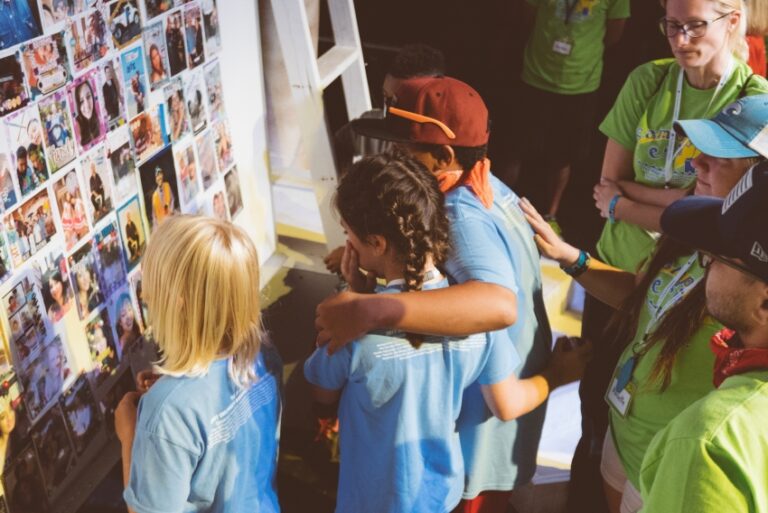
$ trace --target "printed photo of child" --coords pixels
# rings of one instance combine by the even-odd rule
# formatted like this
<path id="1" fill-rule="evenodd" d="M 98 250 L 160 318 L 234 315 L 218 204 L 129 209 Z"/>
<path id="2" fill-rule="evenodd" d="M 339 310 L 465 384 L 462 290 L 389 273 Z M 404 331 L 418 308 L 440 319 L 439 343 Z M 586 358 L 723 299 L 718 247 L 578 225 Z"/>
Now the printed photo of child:
<path id="1" fill-rule="evenodd" d="M 27 43 L 22 48 L 22 53 L 27 80 L 32 98 L 47 94 L 65 85 L 70 80 L 72 75 L 64 43 L 64 32 L 59 32 Z"/>
<path id="2" fill-rule="evenodd" d="M 212 132 L 208 130 L 196 136 L 195 141 L 197 148 L 198 162 L 198 166 L 202 179 L 203 185 L 206 190 L 211 186 L 218 175 L 214 142 Z"/>
<path id="3" fill-rule="evenodd" d="M 90 224 L 86 212 L 78 176 L 74 168 L 53 184 L 53 193 L 57 201 L 61 226 L 67 252 L 71 250 L 90 230 Z"/>
<path id="4" fill-rule="evenodd" d="M 183 92 L 183 80 L 179 77 L 174 79 L 164 88 L 164 92 L 166 103 L 166 110 L 169 117 L 170 127 L 170 138 L 171 142 L 176 142 L 190 132 L 190 126 L 188 112 Z"/>
<path id="5" fill-rule="evenodd" d="M 141 45 L 127 50 L 121 54 L 124 88 L 127 101 L 127 110 L 128 118 L 131 119 L 140 113 L 144 111 L 147 105 L 147 94 L 146 75 L 143 49 Z"/>
<path id="6" fill-rule="evenodd" d="M 59 250 L 53 250 L 37 263 L 41 278 L 40 288 L 42 292 L 43 300 L 49 319 L 52 323 L 58 323 L 69 312 L 73 302 L 73 295 L 66 258 Z"/>
<path id="7" fill-rule="evenodd" d="M 150 231 L 155 229 L 164 219 L 179 212 L 178 200 L 179 196 L 173 159 L 172 148 L 168 146 L 140 167 L 140 177 L 143 194 L 145 211 L 150 227 Z"/>
<path id="8" fill-rule="evenodd" d="M 82 153 L 103 140 L 107 132 L 106 122 L 103 116 L 104 112 L 100 102 L 97 84 L 98 71 L 94 69 L 73 81 L 68 87 L 68 97 L 73 118 L 76 138 Z"/>
<path id="9" fill-rule="evenodd" d="M 114 206 L 113 197 L 112 175 L 109 162 L 106 156 L 105 150 L 105 146 L 99 146 L 92 152 L 81 160 L 85 188 L 85 192 L 89 199 L 85 201 L 89 213 L 94 225 L 97 223 L 113 210 Z"/>
<path id="10" fill-rule="evenodd" d="M 178 145 L 174 148 L 174 154 L 175 164 L 178 175 L 178 180 L 181 191 L 181 195 L 182 201 L 181 206 L 182 212 L 189 213 L 194 212 L 190 207 L 194 202 L 194 200 L 200 191 L 200 187 L 198 180 L 197 165 L 194 152 L 194 146 L 191 141 L 187 144 L 182 146 Z"/>
<path id="11" fill-rule="evenodd" d="M 31 256 L 41 250 L 57 233 L 47 189 L 43 189 L 4 218 L 5 227 L 8 238 L 10 255 L 14 267 L 18 267 Z"/>
<path id="12" fill-rule="evenodd" d="M 165 130 L 164 111 L 163 105 L 161 104 L 147 110 L 131 120 L 129 125 L 131 137 L 136 158 L 139 164 L 145 161 L 166 145 L 168 142 L 168 136 Z"/>
<path id="13" fill-rule="evenodd" d="M 80 319 L 85 320 L 96 309 L 104 303 L 104 297 L 102 293 L 100 283 L 104 281 L 100 272 L 98 252 L 94 251 L 93 243 L 89 241 L 76 250 L 68 259 L 75 299 Z"/>
<path id="14" fill-rule="evenodd" d="M 76 158 L 75 141 L 72 122 L 67 104 L 65 91 L 59 91 L 41 100 L 38 105 L 45 138 L 45 151 L 49 168 L 52 174 Z"/>
<path id="15" fill-rule="evenodd" d="M 22 198 L 27 196 L 49 179 L 49 174 L 44 153 L 43 138 L 43 131 L 38 110 L 35 104 L 3 119 L 3 123 L 7 127 L 10 147 L 14 153 L 16 172 Z"/>
<path id="16" fill-rule="evenodd" d="M 231 136 L 229 131 L 229 127 L 225 121 L 218 121 L 214 126 L 216 153 L 219 170 L 223 173 L 234 163 L 234 158 L 232 150 Z"/>
<path id="17" fill-rule="evenodd" d="M 137 193 L 137 184 L 135 171 L 136 165 L 133 153 L 130 144 L 130 138 L 129 127 L 125 126 L 115 131 L 108 137 L 106 146 L 107 154 L 112 170 L 112 174 L 115 186 L 115 205 L 118 205 L 133 195 Z"/>
<path id="18" fill-rule="evenodd" d="M 141 259 L 147 242 L 138 196 L 137 195 L 118 210 L 118 219 L 123 247 L 123 253 L 126 259 L 126 267 L 129 272 L 134 269 Z"/>

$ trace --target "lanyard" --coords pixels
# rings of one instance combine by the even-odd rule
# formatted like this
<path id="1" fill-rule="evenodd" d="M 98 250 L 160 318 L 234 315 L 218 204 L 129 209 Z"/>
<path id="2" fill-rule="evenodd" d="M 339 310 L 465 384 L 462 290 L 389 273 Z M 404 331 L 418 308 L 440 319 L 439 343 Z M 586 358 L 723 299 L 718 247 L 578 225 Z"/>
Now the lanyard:
<path id="1" fill-rule="evenodd" d="M 675 147 L 677 134 L 674 128 L 674 124 L 679 118 L 682 94 L 684 83 L 684 71 L 681 66 L 678 76 L 672 121 L 669 133 L 668 145 L 666 154 L 665 169 L 665 188 L 670 188 L 672 180 L 674 159 L 682 147 L 675 152 Z M 731 57 L 725 72 L 721 77 L 711 97 L 706 109 L 705 113 L 709 111 L 714 100 L 730 78 L 734 65 L 734 59 Z"/>
<path id="2" fill-rule="evenodd" d="M 667 297 L 682 278 L 694 265 L 697 261 L 699 253 L 695 252 L 681 268 L 658 297 L 657 306 L 645 328 L 644 339 L 657 324 L 664 315 L 690 292 L 702 279 L 703 275 L 693 280 L 688 284 L 674 297 L 667 301 Z"/>
<path id="3" fill-rule="evenodd" d="M 570 3 L 568 0 L 564 0 L 566 8 L 565 17 L 564 21 L 565 25 L 569 25 L 572 16 L 576 6 L 580 0 L 572 0 Z"/>

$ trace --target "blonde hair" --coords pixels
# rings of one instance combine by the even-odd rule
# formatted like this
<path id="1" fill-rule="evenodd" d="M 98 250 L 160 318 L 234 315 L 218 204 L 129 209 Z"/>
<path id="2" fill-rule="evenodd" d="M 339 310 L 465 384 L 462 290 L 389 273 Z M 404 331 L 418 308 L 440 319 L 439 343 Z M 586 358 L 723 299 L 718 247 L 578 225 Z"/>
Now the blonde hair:
<path id="1" fill-rule="evenodd" d="M 747 27 L 747 9 L 744 0 L 709 0 L 716 5 L 715 9 L 721 14 L 737 11 L 741 13 L 739 24 L 736 31 L 732 32 L 729 37 L 729 46 L 731 51 L 734 55 L 742 60 L 747 61 L 749 54 L 749 49 L 745 38 Z M 668 0 L 660 0 L 662 7 L 666 9 Z"/>
<path id="2" fill-rule="evenodd" d="M 757 36 L 762 37 L 768 35 L 768 0 L 746 0 L 746 12 L 744 17 L 746 18 L 746 35 Z"/>
<path id="3" fill-rule="evenodd" d="M 204 374 L 213 360 L 229 357 L 229 374 L 239 387 L 246 387 L 256 381 L 254 365 L 262 340 L 259 293 L 259 267 L 256 249 L 244 231 L 231 223 L 200 216 L 177 215 L 164 220 L 154 232 L 146 250 L 142 266 L 143 292 L 152 326 L 153 335 L 163 353 L 158 369 L 168 374 L 194 376 Z"/>

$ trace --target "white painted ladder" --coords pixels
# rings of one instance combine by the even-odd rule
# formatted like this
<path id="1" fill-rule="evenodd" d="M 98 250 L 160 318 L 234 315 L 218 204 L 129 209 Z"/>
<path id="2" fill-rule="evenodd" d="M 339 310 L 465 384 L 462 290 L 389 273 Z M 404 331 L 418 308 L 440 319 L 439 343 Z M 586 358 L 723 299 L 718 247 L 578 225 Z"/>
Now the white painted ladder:
<path id="1" fill-rule="evenodd" d="M 304 0 L 270 0 L 284 60 L 291 86 L 296 109 L 300 114 L 302 143 L 311 167 L 312 182 L 320 213 L 322 226 L 329 249 L 344 245 L 345 238 L 337 218 L 333 214 L 331 203 L 337 182 L 337 175 L 332 148 L 333 137 L 328 132 L 324 115 L 323 90 L 341 76 L 348 118 L 353 120 L 372 108 L 353 0 L 327 0 L 335 43 L 332 48 L 317 58 L 313 43 Z"/>

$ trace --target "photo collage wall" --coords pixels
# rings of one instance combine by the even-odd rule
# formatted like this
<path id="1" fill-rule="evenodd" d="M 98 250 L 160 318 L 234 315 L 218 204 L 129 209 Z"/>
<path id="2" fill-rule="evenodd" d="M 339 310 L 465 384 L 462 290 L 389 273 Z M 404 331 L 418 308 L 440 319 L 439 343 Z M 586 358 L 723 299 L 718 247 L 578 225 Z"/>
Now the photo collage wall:
<path id="1" fill-rule="evenodd" d="M 128 364 L 147 326 L 141 295 L 141 258 L 153 231 L 163 219 L 177 213 L 197 213 L 230 220 L 242 210 L 243 202 L 222 93 L 219 59 L 221 45 L 216 0 L 14 0 L 0 5 L 0 332 L 0 461 L 3 465 L 0 511 L 32 513 L 49 511 L 78 472 L 114 436 L 112 418 L 120 397 L 135 386 Z"/>

